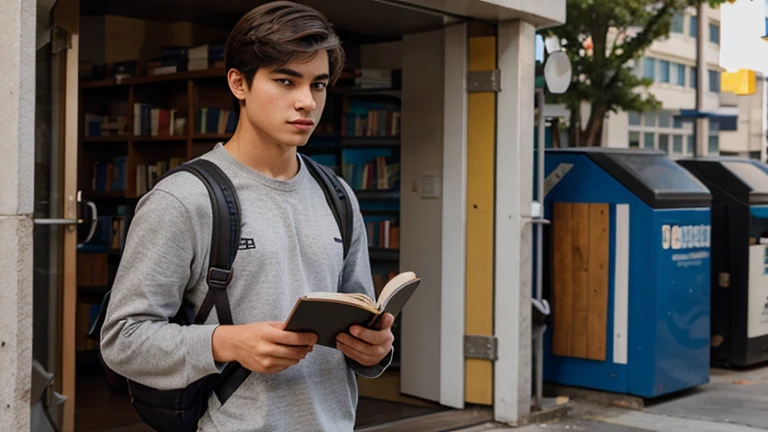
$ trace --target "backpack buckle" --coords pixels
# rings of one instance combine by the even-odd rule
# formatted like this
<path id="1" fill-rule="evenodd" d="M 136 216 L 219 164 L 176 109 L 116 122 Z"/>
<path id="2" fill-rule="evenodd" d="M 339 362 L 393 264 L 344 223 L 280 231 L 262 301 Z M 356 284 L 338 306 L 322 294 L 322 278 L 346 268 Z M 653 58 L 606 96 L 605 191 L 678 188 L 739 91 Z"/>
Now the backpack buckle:
<path id="1" fill-rule="evenodd" d="M 232 273 L 233 273 L 231 269 L 223 269 L 212 267 L 209 270 L 207 280 L 208 285 L 215 288 L 226 289 L 230 282 L 232 278 Z"/>

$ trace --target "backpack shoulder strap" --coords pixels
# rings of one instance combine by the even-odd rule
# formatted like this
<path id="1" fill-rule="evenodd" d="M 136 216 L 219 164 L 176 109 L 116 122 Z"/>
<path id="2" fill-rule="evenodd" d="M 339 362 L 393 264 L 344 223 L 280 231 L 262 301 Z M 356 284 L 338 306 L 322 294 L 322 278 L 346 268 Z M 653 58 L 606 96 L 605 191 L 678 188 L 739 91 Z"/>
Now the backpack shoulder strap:
<path id="1" fill-rule="evenodd" d="M 351 243 L 353 226 L 353 213 L 350 199 L 345 188 L 335 173 L 329 168 L 318 163 L 306 155 L 300 154 L 304 162 L 310 173 L 320 185 L 323 192 L 336 220 L 342 237 L 343 249 L 343 256 L 346 259 Z"/>
<path id="2" fill-rule="evenodd" d="M 205 321 L 215 305 L 220 324 L 233 324 L 230 305 L 226 294 L 226 290 L 232 278 L 232 265 L 236 256 L 240 239 L 240 205 L 236 191 L 227 175 L 216 165 L 208 160 L 196 159 L 167 172 L 166 176 L 179 171 L 187 171 L 198 177 L 203 183 L 208 191 L 212 207 L 212 233 L 210 251 L 210 258 L 206 281 L 209 287 L 208 291 L 200 309 L 195 318 L 195 324 L 200 324 Z"/>
<path id="3" fill-rule="evenodd" d="M 196 159 L 180 166 L 175 169 L 189 172 L 197 176 L 207 188 L 212 203 L 213 224 L 209 268 L 207 276 L 208 291 L 194 322 L 199 325 L 206 320 L 213 307 L 216 307 L 219 323 L 233 325 L 233 320 L 226 290 L 232 278 L 232 266 L 239 246 L 241 221 L 240 206 L 236 191 L 227 175 L 212 162 L 202 159 Z M 234 393 L 250 374 L 250 371 L 236 362 L 228 363 L 219 375 L 211 378 L 207 384 L 222 404 Z"/>
<path id="4" fill-rule="evenodd" d="M 211 201 L 213 226 L 209 266 L 207 276 L 209 288 L 204 301 L 193 322 L 191 309 L 183 308 L 170 320 L 188 325 L 192 323 L 199 324 L 206 320 L 215 304 L 219 320 L 223 324 L 233 324 L 226 288 L 231 280 L 233 263 L 238 249 L 240 238 L 240 206 L 235 189 L 228 177 L 212 162 L 201 159 L 196 159 L 165 172 L 158 181 L 180 171 L 186 171 L 198 177 L 206 187 Z M 111 290 L 104 295 L 99 315 L 89 330 L 89 337 L 99 339 L 106 315 L 107 306 L 111 295 Z"/>

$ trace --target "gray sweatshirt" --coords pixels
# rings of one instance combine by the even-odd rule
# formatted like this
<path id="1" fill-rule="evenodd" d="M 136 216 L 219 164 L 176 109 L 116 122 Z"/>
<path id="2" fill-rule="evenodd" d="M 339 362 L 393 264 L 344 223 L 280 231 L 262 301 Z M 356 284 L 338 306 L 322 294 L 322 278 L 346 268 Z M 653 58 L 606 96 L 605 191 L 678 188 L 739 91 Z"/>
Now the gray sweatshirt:
<path id="1" fill-rule="evenodd" d="M 166 322 L 177 312 L 183 299 L 191 301 L 198 310 L 207 291 L 205 273 L 208 265 L 212 220 L 211 200 L 201 181 L 189 173 L 181 172 L 164 179 L 139 201 L 113 287 L 101 341 L 104 360 L 110 368 L 132 380 L 159 389 L 181 388 L 209 374 L 220 372 L 224 366 L 214 361 L 212 353 L 212 334 L 217 324 L 215 307 L 204 325 L 180 326 Z M 241 245 L 233 266 L 233 279 L 228 289 L 234 324 L 264 321 L 285 321 L 298 297 L 313 291 L 361 292 L 374 297 L 365 226 L 354 195 L 347 185 L 355 216 L 350 251 L 345 261 L 338 227 L 321 188 L 301 162 L 298 174 L 287 182 L 272 179 L 239 163 L 219 144 L 202 157 L 216 163 L 231 179 L 238 193 L 242 209 Z M 357 398 L 356 374 L 370 378 L 379 376 L 391 362 L 392 352 L 377 366 L 366 368 L 346 358 L 340 351 L 317 345 L 312 353 L 295 366 L 276 374 L 253 373 L 222 407 L 215 395 L 210 398 L 209 409 L 198 425 L 204 431 L 351 431 L 354 427 Z"/>

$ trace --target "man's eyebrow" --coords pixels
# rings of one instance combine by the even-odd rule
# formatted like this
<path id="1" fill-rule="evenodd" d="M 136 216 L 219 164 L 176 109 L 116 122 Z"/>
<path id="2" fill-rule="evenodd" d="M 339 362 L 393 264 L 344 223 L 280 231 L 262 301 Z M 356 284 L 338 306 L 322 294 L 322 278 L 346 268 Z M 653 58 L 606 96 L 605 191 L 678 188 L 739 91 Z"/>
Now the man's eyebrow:
<path id="1" fill-rule="evenodd" d="M 283 68 L 285 67 L 281 68 L 278 68 L 272 71 L 272 73 L 277 74 L 281 74 L 290 76 L 298 78 L 303 78 L 303 75 L 299 72 L 289 68 Z"/>
<path id="2" fill-rule="evenodd" d="M 278 68 L 272 71 L 272 73 L 277 74 L 281 74 L 290 76 L 298 78 L 304 78 L 303 74 L 295 70 L 288 68 Z M 314 79 L 316 81 L 329 79 L 330 75 L 326 73 L 315 76 Z"/>

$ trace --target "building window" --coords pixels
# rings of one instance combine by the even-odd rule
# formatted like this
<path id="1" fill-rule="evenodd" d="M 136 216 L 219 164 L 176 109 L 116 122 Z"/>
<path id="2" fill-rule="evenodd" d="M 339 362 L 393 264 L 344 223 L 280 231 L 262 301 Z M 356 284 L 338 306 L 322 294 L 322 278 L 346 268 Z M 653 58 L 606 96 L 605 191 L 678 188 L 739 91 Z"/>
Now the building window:
<path id="1" fill-rule="evenodd" d="M 669 135 L 667 134 L 660 134 L 659 137 L 659 149 L 665 152 L 665 153 L 669 154 Z"/>
<path id="2" fill-rule="evenodd" d="M 673 84 L 683 87 L 685 86 L 685 70 L 686 66 L 682 64 L 677 63 L 673 63 L 672 68 Z"/>
<path id="3" fill-rule="evenodd" d="M 695 144 L 693 135 L 689 135 L 687 141 L 687 153 L 693 155 L 695 152 Z"/>
<path id="4" fill-rule="evenodd" d="M 643 60 L 644 69 L 643 67 L 643 77 L 653 80 L 655 79 L 655 68 L 656 66 L 655 59 L 646 57 Z"/>
<path id="5" fill-rule="evenodd" d="M 673 33 L 677 33 L 682 34 L 684 30 L 684 18 L 683 14 L 679 13 L 678 13 L 673 16 L 671 28 L 671 32 Z"/>
<path id="6" fill-rule="evenodd" d="M 691 67 L 690 70 L 690 81 L 689 86 L 694 89 L 698 88 L 697 87 L 698 76 L 697 75 L 697 68 L 695 67 Z"/>
<path id="7" fill-rule="evenodd" d="M 683 152 L 683 136 L 681 135 L 675 135 L 673 138 L 673 153 L 676 154 L 682 154 Z"/>
<path id="8" fill-rule="evenodd" d="M 697 37 L 698 31 L 698 17 L 696 16 L 691 16 L 690 18 L 690 22 L 689 35 L 694 38 Z"/>
<path id="9" fill-rule="evenodd" d="M 710 135 L 708 138 L 708 150 L 709 154 L 718 154 L 719 152 L 719 136 L 717 135 Z"/>
<path id="10" fill-rule="evenodd" d="M 650 111 L 645 113 L 644 118 L 644 123 L 646 127 L 655 127 L 656 125 L 656 112 L 650 112 Z"/>
<path id="11" fill-rule="evenodd" d="M 719 32 L 720 28 L 718 24 L 713 23 L 709 23 L 709 40 L 710 42 L 715 44 L 719 44 L 720 40 L 720 36 Z"/>
<path id="12" fill-rule="evenodd" d="M 719 123 L 715 121 L 709 121 L 708 152 L 710 154 L 719 154 Z"/>
<path id="13" fill-rule="evenodd" d="M 675 118 L 673 111 L 658 111 L 641 113 L 629 112 L 629 147 L 633 148 L 654 149 L 658 148 L 667 154 L 674 154 L 683 155 L 685 139 L 691 132 L 685 123 L 679 118 Z"/>
<path id="14" fill-rule="evenodd" d="M 653 133 L 646 132 L 642 135 L 644 135 L 644 147 L 648 149 L 654 149 L 655 147 L 655 134 Z"/>
<path id="15" fill-rule="evenodd" d="M 659 111 L 658 122 L 658 126 L 661 128 L 669 128 L 671 125 L 671 115 L 669 112 L 661 111 L 660 113 Z"/>
<path id="16" fill-rule="evenodd" d="M 669 83 L 670 81 L 670 61 L 661 60 L 659 61 L 660 71 L 660 81 L 663 83 Z"/>
<path id="17" fill-rule="evenodd" d="M 709 91 L 715 93 L 720 93 L 720 71 L 710 70 L 708 71 L 709 77 Z"/>

